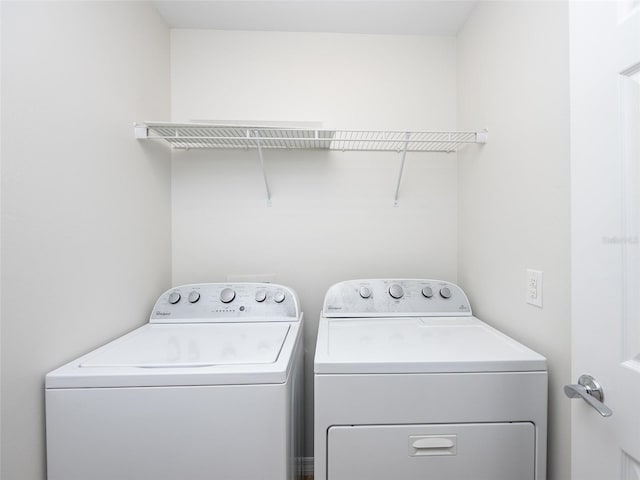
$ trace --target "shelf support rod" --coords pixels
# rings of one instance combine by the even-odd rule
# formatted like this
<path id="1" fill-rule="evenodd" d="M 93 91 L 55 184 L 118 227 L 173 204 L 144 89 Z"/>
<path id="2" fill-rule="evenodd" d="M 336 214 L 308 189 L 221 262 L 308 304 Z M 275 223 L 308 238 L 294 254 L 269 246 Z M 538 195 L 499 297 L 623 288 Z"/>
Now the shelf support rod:
<path id="1" fill-rule="evenodd" d="M 256 134 L 256 141 L 258 154 L 262 170 L 266 190 L 267 198 L 267 205 L 271 207 L 271 194 L 268 182 L 265 166 L 260 139 L 257 132 L 253 132 Z"/>
<path id="2" fill-rule="evenodd" d="M 406 132 L 405 136 L 406 136 L 400 169 L 397 185 L 395 193 L 394 206 L 397 207 L 398 205 L 398 199 L 401 181 L 403 173 L 408 145 L 410 136 L 410 132 Z"/>

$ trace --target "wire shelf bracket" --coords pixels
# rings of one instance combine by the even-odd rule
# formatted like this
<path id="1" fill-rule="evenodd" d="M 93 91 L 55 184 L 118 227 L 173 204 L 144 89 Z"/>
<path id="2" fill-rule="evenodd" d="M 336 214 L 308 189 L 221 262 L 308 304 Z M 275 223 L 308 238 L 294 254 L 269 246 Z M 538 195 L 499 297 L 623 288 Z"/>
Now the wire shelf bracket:
<path id="1" fill-rule="evenodd" d="M 410 137 L 410 133 L 407 131 L 406 136 L 405 146 L 403 151 L 399 174 L 395 193 L 394 202 L 394 206 L 397 207 L 398 205 L 398 199 L 401 181 L 404 169 L 405 162 L 407 150 L 408 145 Z"/>
<path id="2" fill-rule="evenodd" d="M 336 130 L 242 125 L 226 125 L 191 123 L 146 122 L 134 124 L 134 135 L 136 139 L 165 140 L 173 149 L 256 149 L 261 165 L 267 196 L 267 204 L 271 206 L 271 193 L 267 177 L 263 153 L 263 149 L 295 149 L 341 151 L 392 151 L 403 154 L 395 193 L 394 206 L 398 206 L 398 198 L 407 152 L 430 152 L 453 153 L 467 144 L 484 144 L 488 142 L 488 130 L 469 132 L 424 132 Z"/>
<path id="3" fill-rule="evenodd" d="M 264 160 L 262 150 L 260 139 L 258 137 L 257 144 L 257 149 L 260 162 L 262 170 L 265 186 L 267 198 L 267 206 L 271 206 L 271 193 L 266 172 Z"/>

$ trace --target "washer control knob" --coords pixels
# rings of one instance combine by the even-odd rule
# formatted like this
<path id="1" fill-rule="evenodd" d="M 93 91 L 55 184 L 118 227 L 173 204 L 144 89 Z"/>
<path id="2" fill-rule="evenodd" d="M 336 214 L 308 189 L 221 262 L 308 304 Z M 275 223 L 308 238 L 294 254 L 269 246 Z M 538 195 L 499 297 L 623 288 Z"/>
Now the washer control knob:
<path id="1" fill-rule="evenodd" d="M 389 293 L 391 297 L 395 299 L 399 299 L 403 297 L 404 295 L 404 291 L 401 285 L 397 284 L 393 284 L 389 289 Z"/>
<path id="2" fill-rule="evenodd" d="M 286 299 L 285 294 L 283 291 L 279 290 L 275 292 L 274 297 L 274 301 L 277 303 L 281 303 Z"/>
<path id="3" fill-rule="evenodd" d="M 174 291 L 169 294 L 168 300 L 170 304 L 175 304 L 179 302 L 181 298 L 181 296 L 179 292 Z"/>
<path id="4" fill-rule="evenodd" d="M 258 290 L 255 294 L 255 301 L 260 303 L 265 301 L 267 296 L 267 294 L 265 290 Z"/>
<path id="5" fill-rule="evenodd" d="M 370 288 L 365 286 L 363 286 L 359 288 L 359 296 L 360 294 L 361 298 L 366 299 L 370 298 L 370 297 L 372 293 Z"/>
<path id="6" fill-rule="evenodd" d="M 199 301 L 200 299 L 200 293 L 196 291 L 192 291 L 189 293 L 188 300 L 191 303 L 195 303 Z"/>
<path id="7" fill-rule="evenodd" d="M 445 299 L 446 299 L 450 298 L 452 294 L 450 289 L 448 287 L 444 287 L 440 289 L 440 296 Z"/>
<path id="8" fill-rule="evenodd" d="M 236 293 L 232 288 L 228 288 L 228 287 L 223 289 L 220 293 L 220 300 L 224 303 L 229 303 L 233 301 L 236 295 Z"/>
<path id="9" fill-rule="evenodd" d="M 427 286 L 425 286 L 422 290 L 422 295 L 427 298 L 431 298 L 433 295 L 433 291 L 431 287 Z"/>

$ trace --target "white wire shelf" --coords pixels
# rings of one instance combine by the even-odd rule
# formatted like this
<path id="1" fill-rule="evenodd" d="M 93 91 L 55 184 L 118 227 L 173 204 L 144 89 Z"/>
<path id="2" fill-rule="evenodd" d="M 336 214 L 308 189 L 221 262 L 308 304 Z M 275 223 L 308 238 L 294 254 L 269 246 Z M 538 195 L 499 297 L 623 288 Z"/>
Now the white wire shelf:
<path id="1" fill-rule="evenodd" d="M 395 194 L 395 205 L 398 206 L 398 196 L 407 152 L 436 152 L 453 153 L 466 144 L 485 144 L 489 138 L 487 130 L 472 132 L 422 132 L 337 130 L 236 125 L 224 125 L 189 123 L 144 122 L 134 125 L 135 137 L 139 139 L 153 139 L 166 141 L 175 149 L 256 149 L 261 163 L 267 197 L 267 204 L 271 205 L 271 194 L 264 164 L 262 149 L 293 149 L 355 151 L 384 151 L 403 152 Z"/>
<path id="2" fill-rule="evenodd" d="M 147 122 L 136 125 L 136 138 L 163 139 L 176 149 L 248 149 L 260 147 L 267 149 L 306 149 L 352 151 L 442 152 L 451 153 L 468 143 L 486 143 L 486 132 L 416 132 L 382 131 L 331 130 L 315 129 L 220 125 L 202 124 L 181 124 L 154 122 Z"/>

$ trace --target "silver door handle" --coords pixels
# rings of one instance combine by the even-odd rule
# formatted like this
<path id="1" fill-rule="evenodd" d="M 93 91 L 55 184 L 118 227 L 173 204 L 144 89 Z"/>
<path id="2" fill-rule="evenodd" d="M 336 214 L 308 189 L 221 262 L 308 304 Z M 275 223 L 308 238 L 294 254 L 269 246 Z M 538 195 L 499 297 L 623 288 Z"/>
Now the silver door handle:
<path id="1" fill-rule="evenodd" d="M 603 403 L 604 399 L 604 394 L 601 385 L 591 376 L 583 373 L 578 380 L 578 384 L 566 385 L 564 387 L 565 395 L 570 398 L 581 398 L 584 400 L 604 417 L 609 417 L 613 414 L 612 410 Z"/>

